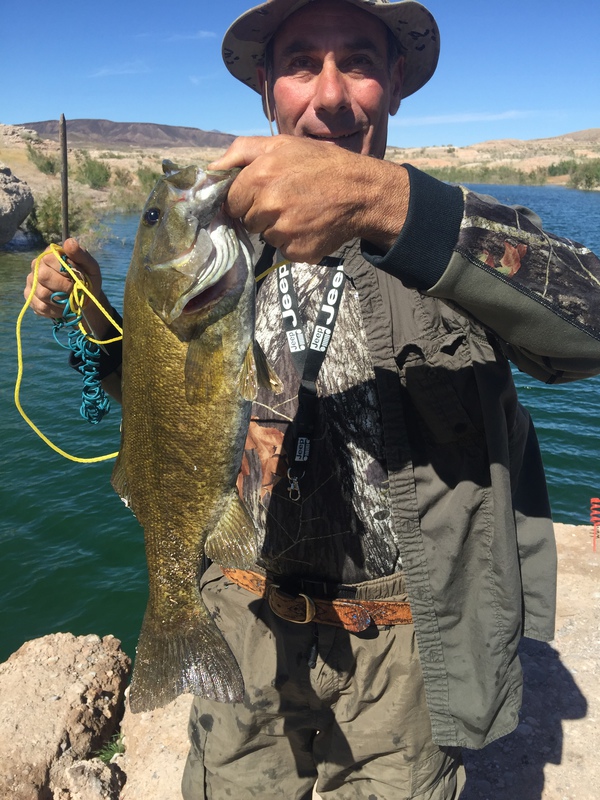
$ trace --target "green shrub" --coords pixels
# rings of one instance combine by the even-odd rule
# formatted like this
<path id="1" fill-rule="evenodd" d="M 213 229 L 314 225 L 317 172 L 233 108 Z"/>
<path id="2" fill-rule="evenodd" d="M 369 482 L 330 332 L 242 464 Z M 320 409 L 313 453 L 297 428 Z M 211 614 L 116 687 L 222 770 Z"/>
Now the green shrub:
<path id="1" fill-rule="evenodd" d="M 109 200 L 109 205 L 112 210 L 121 213 L 140 213 L 145 204 L 147 196 L 137 184 L 133 186 L 116 186 L 112 187 Z"/>
<path id="2" fill-rule="evenodd" d="M 59 161 L 58 157 L 49 156 L 37 149 L 28 140 L 27 145 L 27 154 L 30 161 L 44 174 L 55 175 L 59 170 Z"/>
<path id="3" fill-rule="evenodd" d="M 137 171 L 137 176 L 141 186 L 145 193 L 149 194 L 157 181 L 161 177 L 161 173 L 156 172 L 147 167 L 140 167 Z"/>
<path id="4" fill-rule="evenodd" d="M 125 187 L 130 186 L 132 181 L 133 177 L 130 171 L 126 169 L 117 167 L 113 172 L 113 181 L 115 185 L 121 187 Z"/>
<path id="5" fill-rule="evenodd" d="M 83 183 L 85 183 L 94 189 L 102 189 L 108 184 L 111 173 L 110 167 L 102 162 L 91 158 L 86 152 L 83 156 L 76 173 L 76 179 Z"/>
<path id="6" fill-rule="evenodd" d="M 51 193 L 35 201 L 33 209 L 26 221 L 27 230 L 42 244 L 58 243 L 62 241 L 62 221 L 60 193 Z M 69 226 L 71 235 L 77 235 L 84 225 L 84 210 L 69 199 Z"/>
<path id="7" fill-rule="evenodd" d="M 115 754 L 121 754 L 125 752 L 125 747 L 123 743 L 123 737 L 121 733 L 115 733 L 111 739 L 103 745 L 104 746 L 95 754 L 103 763 L 108 765 Z"/>
<path id="8" fill-rule="evenodd" d="M 600 159 L 590 159 L 585 162 L 579 163 L 569 172 L 570 176 L 569 185 L 575 188 L 589 190 L 594 189 L 600 186 Z"/>
<path id="9" fill-rule="evenodd" d="M 577 166 L 577 162 L 572 159 L 568 160 L 563 160 L 557 163 L 548 166 L 548 176 L 560 176 L 569 175 Z"/>
<path id="10" fill-rule="evenodd" d="M 547 170 L 542 167 L 529 172 L 525 172 L 512 166 L 500 165 L 495 167 L 486 165 L 471 167 L 457 166 L 449 167 L 426 167 L 424 171 L 440 180 L 452 183 L 511 184 L 518 184 L 540 185 L 546 183 L 547 177 Z"/>

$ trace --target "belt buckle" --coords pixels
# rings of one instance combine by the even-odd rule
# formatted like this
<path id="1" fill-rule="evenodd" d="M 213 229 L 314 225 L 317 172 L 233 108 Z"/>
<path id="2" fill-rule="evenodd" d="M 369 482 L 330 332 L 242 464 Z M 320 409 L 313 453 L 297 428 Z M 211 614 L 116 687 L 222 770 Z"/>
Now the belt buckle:
<path id="1" fill-rule="evenodd" d="M 274 592 L 281 588 L 279 584 L 269 584 L 267 592 L 267 600 L 272 611 L 280 618 L 295 624 L 306 624 L 311 622 L 314 618 L 316 614 L 316 609 L 314 601 L 307 595 L 303 593 L 299 593 L 298 596 L 304 598 L 305 604 L 305 618 L 300 620 L 290 618 L 282 614 L 279 610 L 274 607 L 272 600 L 272 596 Z M 294 599 L 291 595 L 289 599 Z"/>

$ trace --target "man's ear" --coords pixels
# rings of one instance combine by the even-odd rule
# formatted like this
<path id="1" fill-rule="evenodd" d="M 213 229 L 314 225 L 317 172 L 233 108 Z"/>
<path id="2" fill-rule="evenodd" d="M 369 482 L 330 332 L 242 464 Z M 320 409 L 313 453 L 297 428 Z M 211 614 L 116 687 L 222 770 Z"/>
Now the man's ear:
<path id="1" fill-rule="evenodd" d="M 404 79 L 404 74 L 405 60 L 404 56 L 400 56 L 391 71 L 390 80 L 391 91 L 390 95 L 389 114 L 392 116 L 396 114 L 400 106 L 402 95 L 402 90 Z"/>
<path id="2" fill-rule="evenodd" d="M 272 94 L 269 90 L 266 80 L 266 71 L 264 67 L 257 67 L 257 78 L 258 84 L 261 89 L 261 93 L 263 109 L 265 115 L 271 123 L 275 120 L 274 110 L 274 102 Z"/>

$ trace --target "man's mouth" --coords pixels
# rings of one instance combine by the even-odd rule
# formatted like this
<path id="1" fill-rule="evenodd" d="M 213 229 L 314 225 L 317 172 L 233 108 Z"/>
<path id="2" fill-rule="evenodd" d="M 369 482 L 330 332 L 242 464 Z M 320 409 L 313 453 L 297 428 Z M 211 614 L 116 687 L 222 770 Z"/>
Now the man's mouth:
<path id="1" fill-rule="evenodd" d="M 306 133 L 307 137 L 319 141 L 329 142 L 344 147 L 350 147 L 362 140 L 362 131 L 356 131 L 349 133 L 341 133 L 337 134 L 331 133 L 324 133 L 320 134 L 310 133 Z"/>

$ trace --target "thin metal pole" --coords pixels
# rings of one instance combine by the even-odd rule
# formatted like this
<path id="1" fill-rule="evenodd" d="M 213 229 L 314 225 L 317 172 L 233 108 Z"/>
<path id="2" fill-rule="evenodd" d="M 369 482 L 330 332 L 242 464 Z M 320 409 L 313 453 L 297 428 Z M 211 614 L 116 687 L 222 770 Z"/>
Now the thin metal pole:
<path id="1" fill-rule="evenodd" d="M 61 184 L 62 194 L 61 199 L 62 221 L 62 237 L 63 243 L 69 236 L 68 213 L 68 170 L 67 147 L 67 138 L 66 121 L 63 113 L 61 114 L 59 124 L 59 140 L 61 156 Z"/>

